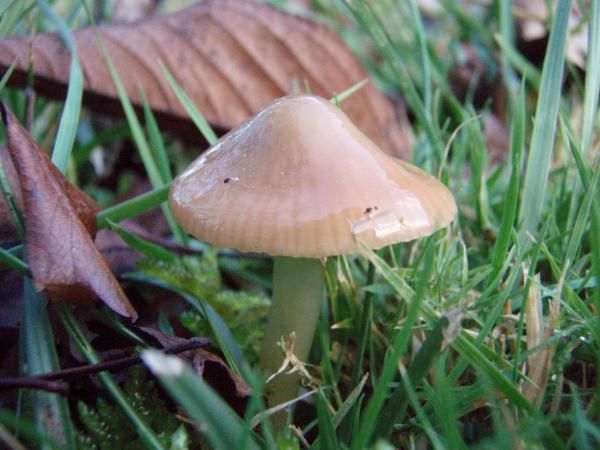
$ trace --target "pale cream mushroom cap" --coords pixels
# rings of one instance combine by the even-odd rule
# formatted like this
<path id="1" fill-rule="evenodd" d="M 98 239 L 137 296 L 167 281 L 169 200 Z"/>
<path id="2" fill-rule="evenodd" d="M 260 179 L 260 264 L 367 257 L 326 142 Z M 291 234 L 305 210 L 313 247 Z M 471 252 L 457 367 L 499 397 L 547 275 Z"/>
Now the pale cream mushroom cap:
<path id="1" fill-rule="evenodd" d="M 341 110 L 324 99 L 311 96 L 294 96 L 278 99 L 247 122 L 229 133 L 208 151 L 197 159 L 174 181 L 170 195 L 170 206 L 176 219 L 187 232 L 206 242 L 247 252 L 263 252 L 274 256 L 319 257 L 358 252 L 360 242 L 374 249 L 428 235 L 450 223 L 457 211 L 453 196 L 443 184 L 425 172 L 405 162 L 393 159 L 382 151 L 354 125 Z"/>

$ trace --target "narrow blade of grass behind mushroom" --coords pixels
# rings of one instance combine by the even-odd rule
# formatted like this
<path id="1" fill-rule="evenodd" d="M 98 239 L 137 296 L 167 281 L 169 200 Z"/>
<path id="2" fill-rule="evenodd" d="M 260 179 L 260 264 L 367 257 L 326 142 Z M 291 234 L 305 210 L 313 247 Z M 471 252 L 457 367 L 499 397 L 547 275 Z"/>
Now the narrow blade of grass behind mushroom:
<path id="1" fill-rule="evenodd" d="M 110 221 L 119 222 L 139 215 L 151 209 L 156 207 L 165 202 L 168 198 L 168 193 L 170 188 L 170 184 L 168 184 L 154 189 L 138 196 L 107 208 L 99 212 L 96 217 L 99 230 L 107 227 Z"/>
<path id="2" fill-rule="evenodd" d="M 52 154 L 52 161 L 63 174 L 66 171 L 75 139 L 81 108 L 83 92 L 83 75 L 77 52 L 75 41 L 69 28 L 66 24 L 51 8 L 45 0 L 37 0 L 37 4 L 42 10 L 45 16 L 55 24 L 61 37 L 71 54 L 68 89 L 56 137 Z"/>
<path id="3" fill-rule="evenodd" d="M 128 123 L 131 130 L 133 139 L 135 143 L 149 178 L 154 188 L 158 188 L 171 181 L 163 178 L 142 127 L 140 123 L 131 101 L 127 94 L 120 77 L 107 51 L 101 36 L 96 29 L 96 37 L 103 56 L 120 101 Z M 181 243 L 187 242 L 187 236 L 175 222 L 170 210 L 166 204 L 161 204 L 164 215 L 176 239 Z M 88 17 L 94 27 L 94 19 L 92 14 L 86 3 L 84 3 Z"/>

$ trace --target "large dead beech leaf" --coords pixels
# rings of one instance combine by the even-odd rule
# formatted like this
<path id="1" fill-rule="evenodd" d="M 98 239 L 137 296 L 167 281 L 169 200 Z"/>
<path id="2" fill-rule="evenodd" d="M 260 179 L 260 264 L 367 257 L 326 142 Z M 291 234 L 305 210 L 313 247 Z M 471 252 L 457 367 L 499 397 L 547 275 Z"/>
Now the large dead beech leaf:
<path id="1" fill-rule="evenodd" d="M 69 183 L 23 128 L 14 116 L 4 105 L 0 104 L 0 112 L 6 128 L 9 153 L 18 175 L 19 185 L 14 187 L 20 194 L 26 227 L 27 257 L 37 289 L 45 290 L 52 299 L 67 301 L 85 301 L 97 296 L 113 310 L 125 316 L 135 318 L 137 315 L 105 261 L 95 247 L 91 236 L 95 231 L 97 206 L 92 199 Z"/>
<path id="2" fill-rule="evenodd" d="M 139 106 L 141 85 L 162 126 L 188 136 L 193 126 L 163 75 L 159 62 L 163 62 L 212 125 L 224 129 L 235 127 L 259 111 L 275 98 L 309 88 L 313 94 L 327 98 L 340 93 L 368 76 L 356 58 L 331 30 L 322 25 L 281 12 L 266 5 L 246 0 L 206 0 L 200 4 L 173 14 L 126 24 L 118 24 L 99 28 L 102 38 L 131 99 Z M 24 85 L 31 54 L 36 89 L 39 93 L 57 98 L 63 98 L 69 76 L 69 53 L 58 36 L 45 33 L 31 39 L 8 39 L 0 42 L 0 70 L 4 70 L 15 60 L 18 68 L 9 81 L 15 85 Z M 369 84 L 344 102 L 343 108 L 356 125 L 384 149 L 397 156 L 407 156 L 409 148 L 410 134 L 399 127 L 391 103 Z M 120 108 L 113 84 L 92 28 L 84 28 L 74 33 L 85 80 L 85 102 L 90 108 L 107 112 L 118 112 Z"/>

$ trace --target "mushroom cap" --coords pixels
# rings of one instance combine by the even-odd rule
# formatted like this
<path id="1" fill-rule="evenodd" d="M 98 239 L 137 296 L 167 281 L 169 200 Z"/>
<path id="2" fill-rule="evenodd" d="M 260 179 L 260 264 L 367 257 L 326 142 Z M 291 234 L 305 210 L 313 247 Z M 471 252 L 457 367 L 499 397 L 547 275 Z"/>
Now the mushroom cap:
<path id="1" fill-rule="evenodd" d="M 292 96 L 278 99 L 241 126 L 225 135 L 219 142 L 193 162 L 173 183 L 170 194 L 170 206 L 175 218 L 186 231 L 200 239 L 222 247 L 234 248 L 244 252 L 261 252 L 276 256 L 319 257 L 357 252 L 360 242 L 374 249 L 428 235 L 452 222 L 457 210 L 453 196 L 444 185 L 430 175 L 406 162 L 394 159 L 383 152 L 351 122 L 341 110 L 324 99 L 311 96 Z"/>

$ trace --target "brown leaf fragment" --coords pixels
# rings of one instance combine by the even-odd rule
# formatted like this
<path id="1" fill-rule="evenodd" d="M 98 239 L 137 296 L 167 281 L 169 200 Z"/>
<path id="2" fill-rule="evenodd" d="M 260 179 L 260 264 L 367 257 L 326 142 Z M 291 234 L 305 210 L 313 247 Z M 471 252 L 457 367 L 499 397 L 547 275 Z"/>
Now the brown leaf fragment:
<path id="1" fill-rule="evenodd" d="M 199 348 L 182 353 L 178 355 L 191 364 L 194 371 L 218 392 L 238 413 L 243 414 L 246 404 L 248 398 L 251 394 L 251 389 L 243 379 L 230 369 L 224 361 L 218 356 L 206 350 Z M 167 347 L 187 341 L 186 339 L 165 334 L 158 330 L 147 327 L 138 327 L 144 332 L 148 334 L 158 341 L 163 347 Z"/>
<path id="2" fill-rule="evenodd" d="M 7 108 L 0 103 L 0 110 L 6 129 L 9 153 L 18 175 L 26 230 L 25 234 L 27 258 L 37 289 L 46 291 L 50 298 L 61 301 L 76 302 L 89 302 L 97 296 L 112 309 L 122 315 L 133 318 L 137 315 L 105 261 L 96 248 L 91 236 L 95 231 L 95 216 L 98 208 L 94 201 L 69 183 L 49 159 L 38 147 L 31 137 Z"/>
<path id="3" fill-rule="evenodd" d="M 262 109 L 275 98 L 305 90 L 307 85 L 313 94 L 328 98 L 340 93 L 367 77 L 367 73 L 353 54 L 331 30 L 325 26 L 277 10 L 267 5 L 247 0 L 207 0 L 197 5 L 173 14 L 141 20 L 130 24 L 115 24 L 98 28 L 102 39 L 132 101 L 139 106 L 142 87 L 162 126 L 182 135 L 198 139 L 198 134 L 165 78 L 160 67 L 161 60 L 211 124 L 219 129 L 230 129 L 240 124 Z M 14 85 L 25 85 L 30 60 L 35 74 L 35 88 L 41 94 L 60 99 L 64 97 L 69 77 L 69 52 L 56 34 L 42 33 L 31 39 L 7 39 L 0 42 L 0 70 L 4 70 L 15 60 L 17 68 L 9 81 Z M 383 149 L 396 156 L 407 156 L 410 145 L 410 134 L 399 127 L 392 104 L 369 83 L 345 101 L 342 106 L 354 123 Z M 85 81 L 85 102 L 91 109 L 120 115 L 121 107 L 93 30 L 85 28 L 74 33 Z"/>
<path id="4" fill-rule="evenodd" d="M 525 301 L 525 321 L 527 337 L 527 350 L 533 353 L 527 358 L 527 374 L 529 382 L 523 384 L 523 393 L 529 402 L 538 406 L 542 403 L 545 391 L 552 373 L 552 359 L 554 355 L 555 345 L 551 342 L 545 342 L 550 340 L 554 332 L 554 327 L 559 311 L 559 303 L 556 298 L 551 301 L 548 322 L 544 324 L 544 320 L 540 276 L 536 274 Z M 562 288 L 562 278 L 558 287 L 559 293 Z"/>

